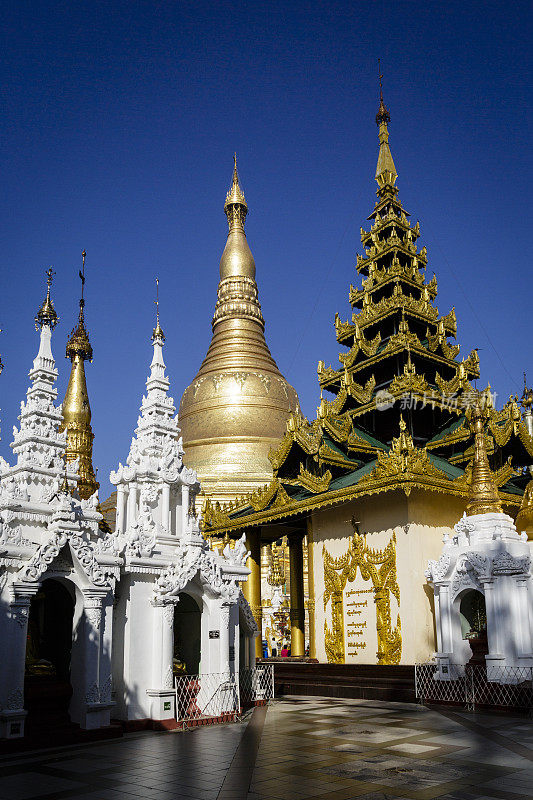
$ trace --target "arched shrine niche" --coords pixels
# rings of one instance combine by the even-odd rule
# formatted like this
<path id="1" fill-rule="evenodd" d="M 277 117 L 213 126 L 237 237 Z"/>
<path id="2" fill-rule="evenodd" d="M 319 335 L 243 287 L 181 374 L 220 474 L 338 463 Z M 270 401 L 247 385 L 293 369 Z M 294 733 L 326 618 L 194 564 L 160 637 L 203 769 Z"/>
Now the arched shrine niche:
<path id="1" fill-rule="evenodd" d="M 174 612 L 174 673 L 198 674 L 200 670 L 201 648 L 201 623 L 202 611 L 196 599 L 189 594 L 182 592 L 178 595 L 178 600 Z"/>
<path id="2" fill-rule="evenodd" d="M 485 664 L 485 657 L 489 652 L 487 633 L 487 621 L 485 599 L 484 595 L 478 590 L 471 589 L 466 591 L 460 596 L 459 613 L 462 639 L 467 641 L 470 646 L 472 654 L 470 659 L 470 663 Z"/>
<path id="3" fill-rule="evenodd" d="M 459 607 L 462 639 L 469 639 L 473 636 L 478 636 L 482 631 L 486 631 L 487 623 L 485 601 L 484 595 L 480 592 L 476 590 L 469 590 L 464 593 L 460 599 L 460 607 Z"/>
<path id="4" fill-rule="evenodd" d="M 74 598 L 66 584 L 62 581 L 51 578 L 44 581 L 38 593 L 32 598 L 29 610 L 24 689 L 25 705 L 28 715 L 26 726 L 27 731 L 36 730 L 43 726 L 48 726 L 53 722 L 69 722 L 69 707 L 72 695 L 71 674 L 71 659 L 73 638 Z"/>
<path id="5" fill-rule="evenodd" d="M 58 580 L 51 578 L 44 581 L 38 593 L 32 598 L 29 611 L 26 656 L 26 675 L 54 675 L 59 681 L 70 682 L 70 669 L 74 607 L 74 599 L 65 584 Z"/>

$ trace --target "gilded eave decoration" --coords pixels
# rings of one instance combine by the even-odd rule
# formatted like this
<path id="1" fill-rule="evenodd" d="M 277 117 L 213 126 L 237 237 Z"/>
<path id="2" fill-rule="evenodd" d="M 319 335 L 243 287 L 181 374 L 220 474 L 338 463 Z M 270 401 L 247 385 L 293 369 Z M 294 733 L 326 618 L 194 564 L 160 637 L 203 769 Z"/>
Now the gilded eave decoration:
<path id="1" fill-rule="evenodd" d="M 400 417 L 400 435 L 392 440 L 391 449 L 387 452 L 379 451 L 377 457 L 377 464 L 371 472 L 362 476 L 359 482 L 360 487 L 367 485 L 376 487 L 383 484 L 387 486 L 393 479 L 396 484 L 403 483 L 403 490 L 407 496 L 422 475 L 429 481 L 433 480 L 442 481 L 449 484 L 449 480 L 443 471 L 434 466 L 426 449 L 415 447 L 412 438 L 406 429 L 405 421 Z"/>

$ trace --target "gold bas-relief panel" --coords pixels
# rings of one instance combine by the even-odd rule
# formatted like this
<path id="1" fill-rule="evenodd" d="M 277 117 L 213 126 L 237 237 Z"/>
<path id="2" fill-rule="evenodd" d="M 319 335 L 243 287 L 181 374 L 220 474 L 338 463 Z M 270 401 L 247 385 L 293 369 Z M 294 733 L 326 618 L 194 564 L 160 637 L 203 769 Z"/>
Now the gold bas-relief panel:
<path id="1" fill-rule="evenodd" d="M 347 655 L 357 655 L 367 647 L 370 638 L 367 626 L 371 623 L 368 614 L 369 599 L 371 595 L 376 607 L 377 663 L 385 665 L 400 663 L 402 649 L 401 622 L 399 612 L 394 629 L 391 620 L 391 594 L 399 605 L 400 597 L 396 567 L 396 537 L 394 532 L 385 548 L 381 550 L 371 548 L 367 545 L 366 538 L 355 531 L 346 553 L 338 558 L 333 558 L 323 545 L 324 583 L 324 611 L 331 600 L 331 629 L 325 621 L 324 626 L 326 656 L 329 663 L 344 663 Z M 365 589 L 352 588 L 345 592 L 347 584 L 353 584 L 359 573 L 364 582 L 370 581 L 371 585 Z M 367 661 L 373 661 L 370 652 Z"/>

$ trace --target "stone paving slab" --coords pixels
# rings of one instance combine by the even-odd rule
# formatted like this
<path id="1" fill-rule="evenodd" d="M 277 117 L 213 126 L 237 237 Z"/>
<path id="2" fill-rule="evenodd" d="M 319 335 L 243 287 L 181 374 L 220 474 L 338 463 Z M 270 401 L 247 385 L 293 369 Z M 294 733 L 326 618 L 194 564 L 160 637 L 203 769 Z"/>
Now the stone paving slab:
<path id="1" fill-rule="evenodd" d="M 246 723 L 196 729 L 188 732 L 147 732 L 127 735 L 121 739 L 0 758 L 0 800 L 155 800 L 367 800 L 522 800 L 533 797 L 533 724 L 527 719 L 494 714 L 475 714 L 405 704 L 343 699 L 287 697 L 255 712 Z"/>

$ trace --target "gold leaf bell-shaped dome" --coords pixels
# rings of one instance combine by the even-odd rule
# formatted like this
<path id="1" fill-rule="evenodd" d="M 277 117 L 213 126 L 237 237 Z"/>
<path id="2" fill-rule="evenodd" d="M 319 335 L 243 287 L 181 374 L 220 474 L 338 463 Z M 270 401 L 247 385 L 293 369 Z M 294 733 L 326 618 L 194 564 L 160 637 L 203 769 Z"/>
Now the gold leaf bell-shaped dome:
<path id="1" fill-rule="evenodd" d="M 235 158 L 232 184 L 227 194 L 224 208 L 229 224 L 228 238 L 220 261 L 220 279 L 212 326 L 213 332 L 211 344 L 196 376 L 183 395 L 178 415 L 188 464 L 196 470 L 205 494 L 217 500 L 224 501 L 257 488 L 270 480 L 273 471 L 267 454 L 284 434 L 290 411 L 298 405 L 297 394 L 280 372 L 271 355 L 264 336 L 265 325 L 260 306 L 255 278 L 255 262 L 247 241 L 244 226 L 248 208 L 239 180 Z"/>

